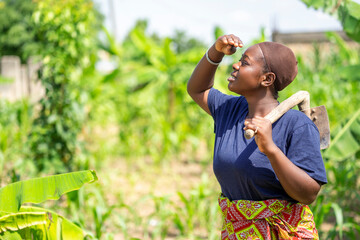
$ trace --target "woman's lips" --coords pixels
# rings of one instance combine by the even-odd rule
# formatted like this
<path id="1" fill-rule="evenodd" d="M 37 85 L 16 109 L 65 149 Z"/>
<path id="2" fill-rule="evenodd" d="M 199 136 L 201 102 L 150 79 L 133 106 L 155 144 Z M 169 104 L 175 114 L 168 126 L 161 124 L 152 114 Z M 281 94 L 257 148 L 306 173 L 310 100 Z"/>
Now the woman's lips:
<path id="1" fill-rule="evenodd" d="M 231 82 L 235 81 L 235 78 L 232 76 L 231 76 L 227 79 L 230 83 Z"/>

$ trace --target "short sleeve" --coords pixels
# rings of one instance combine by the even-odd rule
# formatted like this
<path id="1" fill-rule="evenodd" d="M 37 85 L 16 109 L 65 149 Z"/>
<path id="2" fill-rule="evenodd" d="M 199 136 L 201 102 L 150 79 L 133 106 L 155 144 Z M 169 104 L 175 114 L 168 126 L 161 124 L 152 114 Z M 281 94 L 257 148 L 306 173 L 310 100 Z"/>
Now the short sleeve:
<path id="1" fill-rule="evenodd" d="M 225 124 L 235 121 L 235 119 L 239 119 L 244 113 L 247 108 L 247 102 L 243 96 L 238 96 L 228 95 L 223 93 L 216 89 L 211 88 L 209 92 L 207 101 L 210 112 L 214 120 L 214 133 L 219 126 L 221 129 L 225 130 Z"/>
<path id="2" fill-rule="evenodd" d="M 323 184 L 327 183 L 326 173 L 323 160 L 321 155 L 320 148 L 320 138 L 318 130 L 314 125 L 307 123 L 293 131 L 288 141 L 287 156 L 292 162 L 300 168 L 307 172 L 309 176 Z"/>
<path id="3" fill-rule="evenodd" d="M 218 114 L 220 107 L 230 99 L 234 96 L 227 95 L 214 88 L 211 88 L 208 95 L 208 106 L 212 116 L 216 122 L 216 117 Z"/>

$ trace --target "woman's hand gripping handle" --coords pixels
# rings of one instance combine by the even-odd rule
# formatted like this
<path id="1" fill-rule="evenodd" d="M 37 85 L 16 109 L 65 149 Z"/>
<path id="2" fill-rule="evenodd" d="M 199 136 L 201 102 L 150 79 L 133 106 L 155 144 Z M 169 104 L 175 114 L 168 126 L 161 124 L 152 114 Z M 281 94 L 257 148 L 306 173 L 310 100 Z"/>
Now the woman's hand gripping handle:
<path id="1" fill-rule="evenodd" d="M 304 111 L 305 110 L 310 110 L 310 96 L 308 92 L 306 91 L 298 91 L 298 92 L 294 94 L 290 97 L 282 102 L 274 109 L 268 114 L 263 118 L 270 120 L 271 124 L 278 120 L 279 118 L 289 110 L 295 106 L 298 105 L 300 110 L 303 110 L 307 116 L 310 118 L 310 111 Z M 256 134 L 257 130 L 258 129 L 246 129 L 244 134 L 246 139 L 251 139 Z"/>

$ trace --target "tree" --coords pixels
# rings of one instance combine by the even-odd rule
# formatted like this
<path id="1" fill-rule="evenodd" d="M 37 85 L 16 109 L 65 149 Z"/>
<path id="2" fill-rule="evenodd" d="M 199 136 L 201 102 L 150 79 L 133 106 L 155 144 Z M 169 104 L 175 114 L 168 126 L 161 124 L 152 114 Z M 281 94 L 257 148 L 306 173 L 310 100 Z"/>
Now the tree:
<path id="1" fill-rule="evenodd" d="M 81 144 L 78 140 L 78 135 L 82 129 L 85 119 L 85 110 L 86 94 L 84 90 L 84 81 L 86 69 L 92 66 L 97 47 L 97 34 L 101 25 L 101 19 L 91 0 L 73 0 L 61 1 L 44 0 L 38 1 L 32 17 L 35 35 L 39 45 L 37 55 L 41 58 L 42 66 L 39 72 L 39 76 L 47 94 L 40 102 L 41 109 L 39 115 L 35 120 L 30 136 L 31 157 L 35 160 L 40 171 L 46 168 L 57 173 L 71 170 L 75 158 L 81 154 L 83 149 Z"/>
<path id="2" fill-rule="evenodd" d="M 37 48 L 37 44 L 33 27 L 31 23 L 31 17 L 36 5 L 34 3 L 32 0 L 1 0 L 0 3 L 0 56 L 7 55 L 15 55 L 20 57 L 23 63 L 25 62 L 29 56 L 33 54 Z"/>

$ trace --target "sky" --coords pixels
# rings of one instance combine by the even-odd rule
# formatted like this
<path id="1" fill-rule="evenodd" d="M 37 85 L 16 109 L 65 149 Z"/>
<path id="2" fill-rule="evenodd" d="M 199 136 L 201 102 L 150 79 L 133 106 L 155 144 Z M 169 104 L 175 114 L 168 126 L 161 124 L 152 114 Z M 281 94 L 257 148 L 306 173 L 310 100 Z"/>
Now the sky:
<path id="1" fill-rule="evenodd" d="M 110 31 L 115 34 L 118 41 L 122 40 L 133 26 L 138 19 L 148 19 L 148 32 L 157 34 L 163 37 L 173 35 L 176 29 L 185 31 L 188 36 L 197 38 L 211 45 L 214 41 L 214 27 L 219 26 L 228 34 L 232 33 L 240 37 L 245 44 L 260 35 L 260 28 L 264 26 L 266 35 L 270 38 L 272 30 L 275 28 L 281 32 L 297 32 L 341 30 L 341 24 L 335 18 L 316 10 L 307 8 L 306 5 L 299 0 L 240 0 L 236 1 L 224 0 L 183 0 L 179 1 L 163 0 L 95 0 L 106 19 L 105 24 Z M 111 17 L 114 13 L 115 24 L 112 24 Z M 360 3 L 360 0 L 355 1 Z"/>

